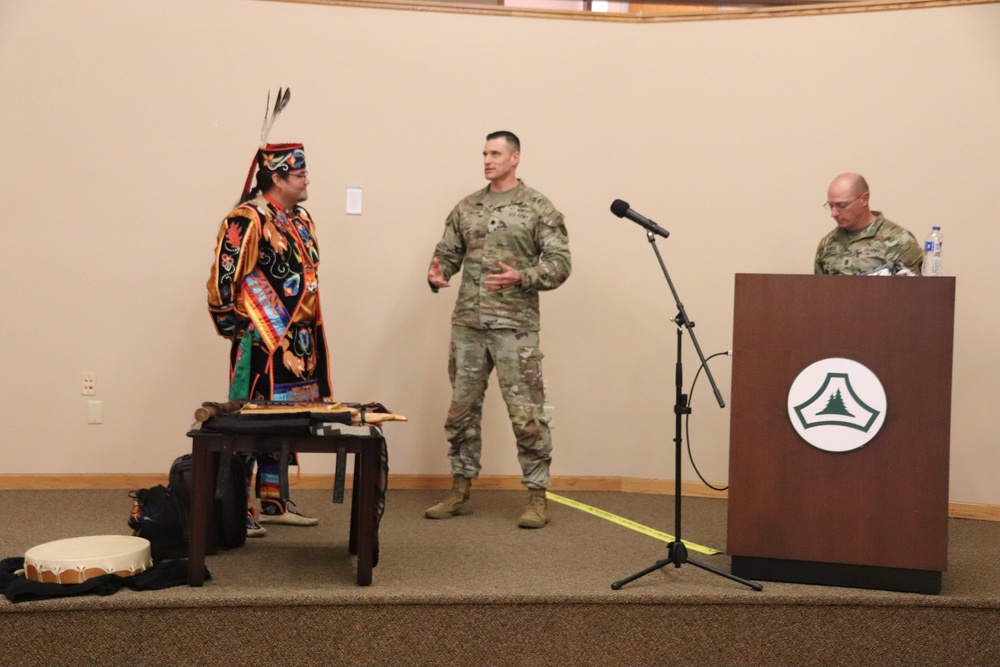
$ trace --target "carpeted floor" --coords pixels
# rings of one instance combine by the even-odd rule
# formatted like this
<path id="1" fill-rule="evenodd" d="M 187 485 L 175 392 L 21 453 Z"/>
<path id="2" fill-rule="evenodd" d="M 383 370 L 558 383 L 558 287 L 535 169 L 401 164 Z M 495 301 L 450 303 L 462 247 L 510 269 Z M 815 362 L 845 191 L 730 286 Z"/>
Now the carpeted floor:
<path id="1" fill-rule="evenodd" d="M 723 664 L 1000 665 L 1000 570 L 996 566 L 1000 523 L 950 520 L 949 567 L 939 596 L 765 582 L 761 593 L 691 565 L 662 568 L 615 591 L 610 584 L 667 556 L 664 542 L 571 507 L 550 501 L 551 524 L 543 530 L 520 530 L 515 524 L 528 494 L 508 491 L 474 491 L 475 514 L 442 521 L 422 519 L 422 509 L 439 499 L 440 491 L 390 491 L 381 530 L 381 554 L 371 587 L 356 587 L 354 562 L 347 552 L 349 504 L 332 505 L 329 491 L 303 490 L 293 493 L 299 506 L 322 519 L 319 528 L 271 526 L 269 536 L 207 559 L 213 579 L 201 588 L 178 587 L 154 592 L 123 591 L 107 597 L 66 598 L 13 605 L 0 597 L 0 664 L 245 664 L 246 657 L 288 664 L 595 664 L 681 664 L 697 658 Z M 0 535 L 0 557 L 20 556 L 31 546 L 60 538 L 91 534 L 124 534 L 131 501 L 125 491 L 3 491 L 0 500 L 6 509 Z M 564 496 L 670 534 L 675 533 L 673 496 L 602 492 L 562 492 Z M 688 542 L 725 549 L 726 504 L 723 500 L 684 498 L 683 536 Z M 246 651 L 227 629 L 250 623 L 261 629 L 280 622 L 292 635 Z M 690 552 L 690 557 L 729 572 L 728 557 Z M 139 660 L 125 649 L 137 642 L 160 652 Z M 54 635 L 64 639 L 53 648 L 39 649 L 37 642 Z M 138 618 L 157 620 L 157 628 L 135 626 Z"/>

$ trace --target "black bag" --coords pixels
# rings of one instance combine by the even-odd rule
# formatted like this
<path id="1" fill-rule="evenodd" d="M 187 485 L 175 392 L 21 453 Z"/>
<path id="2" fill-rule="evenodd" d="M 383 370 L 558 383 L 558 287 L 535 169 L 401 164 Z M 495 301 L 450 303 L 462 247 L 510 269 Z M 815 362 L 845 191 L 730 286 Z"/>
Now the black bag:
<path id="1" fill-rule="evenodd" d="M 236 548 L 244 545 L 247 534 L 247 510 L 246 469 L 242 458 L 238 455 L 230 455 L 228 473 L 219 477 L 214 506 L 214 518 L 219 546 L 228 549 Z M 186 454 L 177 458 L 170 467 L 169 486 L 171 492 L 185 509 L 183 520 L 183 532 L 185 539 L 189 536 L 189 519 L 191 476 L 191 454 Z"/>
<path id="2" fill-rule="evenodd" d="M 187 454 L 177 458 L 170 467 L 169 487 L 158 485 L 148 489 L 139 489 L 129 493 L 134 503 L 127 523 L 135 535 L 150 540 L 152 558 L 157 564 L 160 560 L 186 557 L 188 551 L 191 477 L 191 455 Z M 217 490 L 213 509 L 218 545 L 227 549 L 239 547 L 245 544 L 247 507 L 245 468 L 243 461 L 238 455 L 229 456 L 228 474 L 221 476 L 223 483 Z"/>
<path id="3" fill-rule="evenodd" d="M 133 535 L 147 539 L 150 543 L 152 560 L 157 563 L 166 559 L 187 557 L 186 525 L 187 521 L 187 507 L 182 507 L 178 499 L 166 486 L 158 485 L 148 489 L 139 489 L 129 493 L 134 502 L 128 522 L 129 527 L 133 529 Z"/>

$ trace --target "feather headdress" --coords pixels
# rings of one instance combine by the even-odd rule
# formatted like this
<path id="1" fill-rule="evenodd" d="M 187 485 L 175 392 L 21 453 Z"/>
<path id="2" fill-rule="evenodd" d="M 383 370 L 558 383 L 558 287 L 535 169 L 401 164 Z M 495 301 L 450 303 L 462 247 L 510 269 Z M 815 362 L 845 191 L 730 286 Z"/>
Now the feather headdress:
<path id="1" fill-rule="evenodd" d="M 267 99 L 264 119 L 262 124 L 259 148 L 250 167 L 240 200 L 244 199 L 250 191 L 254 175 L 258 169 L 264 169 L 270 171 L 291 171 L 305 168 L 305 157 L 302 143 L 267 144 L 267 138 L 276 121 L 289 102 L 290 98 L 290 89 L 279 88 L 273 110 L 270 101 L 270 91 Z"/>

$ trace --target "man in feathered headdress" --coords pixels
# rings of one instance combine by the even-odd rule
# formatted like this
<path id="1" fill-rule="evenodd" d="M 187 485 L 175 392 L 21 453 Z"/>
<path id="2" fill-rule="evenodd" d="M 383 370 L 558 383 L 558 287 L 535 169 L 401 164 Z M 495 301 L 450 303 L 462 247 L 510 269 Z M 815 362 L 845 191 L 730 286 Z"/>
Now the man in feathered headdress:
<path id="1" fill-rule="evenodd" d="M 312 217 L 299 205 L 307 199 L 308 175 L 303 144 L 265 144 L 270 125 L 265 117 L 265 130 L 238 206 L 221 223 L 208 289 L 208 307 L 218 333 L 231 341 L 229 400 L 321 401 L 332 397 L 318 286 L 319 254 Z M 247 517 L 248 536 L 262 536 L 266 531 L 259 523 L 277 523 L 308 526 L 316 525 L 319 520 L 303 515 L 288 498 L 282 498 L 279 489 L 279 460 L 274 455 L 258 455 L 256 494 L 262 506 L 259 517 L 252 506 Z M 252 459 L 247 472 L 248 495 L 253 472 Z M 256 184 L 251 189 L 250 180 L 256 170 Z"/>

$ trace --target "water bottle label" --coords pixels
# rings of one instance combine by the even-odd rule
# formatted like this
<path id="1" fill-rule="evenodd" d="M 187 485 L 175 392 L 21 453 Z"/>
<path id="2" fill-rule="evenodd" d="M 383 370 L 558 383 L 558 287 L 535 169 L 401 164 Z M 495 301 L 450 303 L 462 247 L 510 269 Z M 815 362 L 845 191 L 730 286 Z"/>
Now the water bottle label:
<path id="1" fill-rule="evenodd" d="M 932 253 L 935 249 L 935 245 L 934 241 L 926 241 L 924 244 L 924 251 L 928 253 Z"/>

